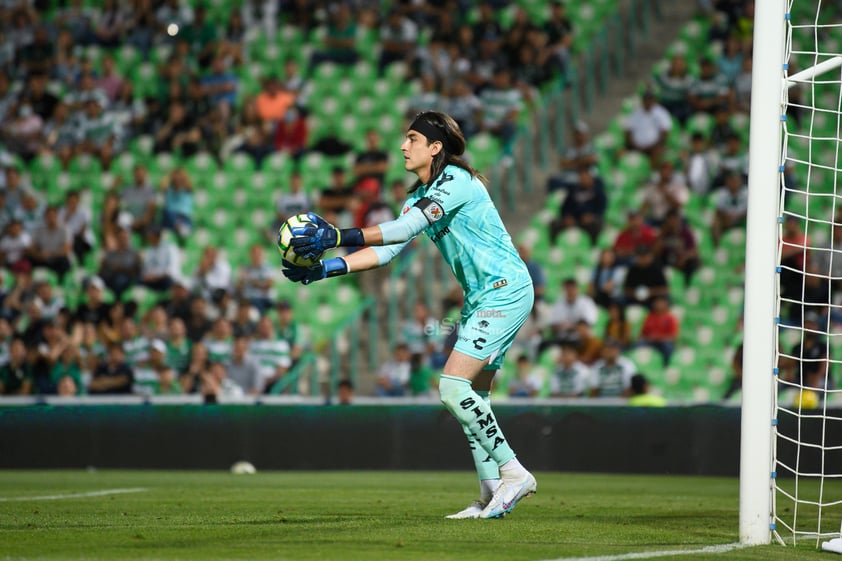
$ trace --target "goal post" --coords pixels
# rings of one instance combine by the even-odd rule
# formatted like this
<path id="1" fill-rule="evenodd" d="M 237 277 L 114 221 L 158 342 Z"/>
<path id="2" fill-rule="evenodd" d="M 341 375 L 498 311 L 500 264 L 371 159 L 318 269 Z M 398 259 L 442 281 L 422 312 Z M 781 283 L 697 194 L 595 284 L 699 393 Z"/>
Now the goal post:
<path id="1" fill-rule="evenodd" d="M 784 545 L 820 547 L 842 553 L 842 388 L 834 379 L 842 367 L 842 69 L 842 4 L 807 0 L 765 0 L 755 3 L 753 63 L 749 158 L 749 194 L 746 243 L 744 332 L 741 434 L 739 538 L 746 545 L 766 544 L 774 540 Z"/>
<path id="2" fill-rule="evenodd" d="M 742 398 L 739 503 L 739 542 L 749 545 L 767 544 L 771 542 L 773 487 L 773 429 L 775 385 L 774 380 L 777 330 L 775 324 L 777 313 L 777 277 L 775 273 L 778 257 L 779 215 L 783 160 L 782 145 L 783 86 L 785 78 L 785 59 L 786 5 L 784 0 L 765 0 L 756 3 L 753 42 L 753 65 L 750 122 L 748 204 L 746 246 Z"/>

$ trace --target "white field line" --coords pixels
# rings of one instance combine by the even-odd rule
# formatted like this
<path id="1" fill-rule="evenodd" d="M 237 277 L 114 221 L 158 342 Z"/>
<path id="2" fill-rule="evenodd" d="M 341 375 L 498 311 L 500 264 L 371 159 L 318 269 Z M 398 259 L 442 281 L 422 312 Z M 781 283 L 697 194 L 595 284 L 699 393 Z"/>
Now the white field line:
<path id="1" fill-rule="evenodd" d="M 0 497 L 0 502 L 17 502 L 28 501 L 51 500 L 57 500 L 94 497 L 121 494 L 144 492 L 147 488 L 119 488 L 117 489 L 110 489 L 78 493 L 72 493 L 51 495 L 33 496 L 9 497 Z"/>
<path id="2" fill-rule="evenodd" d="M 588 557 L 562 558 L 543 561 L 621 561 L 645 559 L 649 559 L 661 557 L 686 555 L 703 554 L 707 553 L 714 554 L 723 553 L 748 546 L 738 543 L 714 545 L 695 549 L 667 550 L 644 552 Z"/>

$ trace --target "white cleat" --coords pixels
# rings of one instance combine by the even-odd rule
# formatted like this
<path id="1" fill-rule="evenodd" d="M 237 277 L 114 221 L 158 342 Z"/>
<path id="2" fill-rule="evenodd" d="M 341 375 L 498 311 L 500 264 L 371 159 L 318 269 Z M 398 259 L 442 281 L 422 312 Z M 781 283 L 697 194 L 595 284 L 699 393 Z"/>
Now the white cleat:
<path id="1" fill-rule="evenodd" d="M 521 499 L 535 493 L 537 489 L 537 484 L 533 475 L 526 471 L 525 474 L 515 479 L 508 479 L 503 477 L 500 485 L 494 494 L 491 500 L 481 513 L 479 517 L 484 519 L 493 518 L 499 518 L 504 516 L 513 509 Z"/>
<path id="2" fill-rule="evenodd" d="M 453 514 L 448 515 L 444 518 L 451 519 L 475 519 L 480 518 L 480 516 L 487 503 L 476 498 L 470 505 L 461 511 Z"/>

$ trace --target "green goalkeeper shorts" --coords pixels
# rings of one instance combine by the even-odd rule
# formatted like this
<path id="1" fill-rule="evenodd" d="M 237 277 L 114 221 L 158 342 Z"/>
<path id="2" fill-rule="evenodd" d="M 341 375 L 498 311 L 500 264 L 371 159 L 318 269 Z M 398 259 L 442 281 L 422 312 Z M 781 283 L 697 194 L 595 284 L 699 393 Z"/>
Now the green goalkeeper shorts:
<path id="1" fill-rule="evenodd" d="M 459 326 L 454 350 L 481 360 L 488 360 L 487 370 L 497 370 L 502 366 L 505 354 L 511 346 L 519 330 L 530 314 L 534 301 L 534 290 L 531 282 L 517 287 L 505 286 L 498 289 L 488 290 L 479 300 L 469 313 L 464 310 Z"/>

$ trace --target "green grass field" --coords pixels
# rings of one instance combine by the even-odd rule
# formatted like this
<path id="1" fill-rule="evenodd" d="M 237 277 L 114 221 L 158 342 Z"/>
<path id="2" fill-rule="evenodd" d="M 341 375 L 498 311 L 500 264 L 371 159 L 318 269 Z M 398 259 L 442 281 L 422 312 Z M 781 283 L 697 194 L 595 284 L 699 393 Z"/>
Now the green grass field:
<path id="1" fill-rule="evenodd" d="M 367 561 L 390 560 L 529 561 L 600 557 L 600 561 L 648 558 L 627 554 L 698 549 L 737 542 L 738 485 L 736 479 L 538 473 L 539 493 L 523 501 L 505 520 L 446 521 L 442 516 L 461 508 L 475 496 L 474 474 L 455 472 L 273 472 L 239 477 L 222 472 L 48 471 L 0 471 L 0 561 L 15 560 L 248 560 L 303 561 L 316 560 Z M 657 557 L 661 559 L 702 560 L 755 560 L 832 559 L 831 554 L 814 551 L 814 541 L 792 548 L 772 546 Z M 79 497 L 82 493 L 141 488 L 140 492 Z"/>

